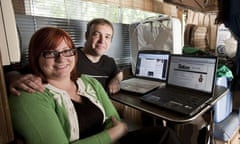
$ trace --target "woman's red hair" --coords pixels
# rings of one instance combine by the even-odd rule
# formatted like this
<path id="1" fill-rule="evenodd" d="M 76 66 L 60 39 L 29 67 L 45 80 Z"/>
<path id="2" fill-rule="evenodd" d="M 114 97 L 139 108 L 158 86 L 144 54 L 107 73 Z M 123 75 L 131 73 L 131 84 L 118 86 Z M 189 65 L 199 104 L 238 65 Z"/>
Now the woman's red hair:
<path id="1" fill-rule="evenodd" d="M 43 83 L 47 83 L 47 79 L 46 79 L 45 75 L 41 69 L 39 63 L 39 59 L 41 55 L 42 52 L 46 50 L 53 50 L 57 48 L 57 47 L 62 41 L 63 40 L 65 41 L 69 48 L 75 49 L 75 46 L 69 34 L 63 30 L 59 28 L 51 27 L 44 27 L 35 32 L 32 37 L 29 44 L 29 60 L 32 71 L 33 69 L 33 74 L 40 76 L 43 82 Z M 76 53 L 75 58 L 76 63 L 74 68 L 71 73 L 71 79 L 74 81 L 78 78 L 79 74 L 78 76 L 77 67 L 78 56 Z"/>

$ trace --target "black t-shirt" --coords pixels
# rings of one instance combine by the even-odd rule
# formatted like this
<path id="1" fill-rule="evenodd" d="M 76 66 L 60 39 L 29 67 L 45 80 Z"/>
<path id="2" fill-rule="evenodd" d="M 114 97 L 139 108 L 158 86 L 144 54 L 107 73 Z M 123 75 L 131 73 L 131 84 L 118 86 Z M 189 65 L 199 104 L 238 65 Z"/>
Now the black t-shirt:
<path id="1" fill-rule="evenodd" d="M 107 85 L 112 78 L 120 71 L 117 66 L 113 58 L 109 57 L 110 56 L 103 55 L 99 61 L 100 62 L 94 63 L 92 63 L 86 56 L 80 48 L 78 52 L 78 60 L 79 58 L 78 65 L 78 71 L 83 74 L 87 74 L 95 78 L 102 84 L 105 89 L 107 88 Z"/>

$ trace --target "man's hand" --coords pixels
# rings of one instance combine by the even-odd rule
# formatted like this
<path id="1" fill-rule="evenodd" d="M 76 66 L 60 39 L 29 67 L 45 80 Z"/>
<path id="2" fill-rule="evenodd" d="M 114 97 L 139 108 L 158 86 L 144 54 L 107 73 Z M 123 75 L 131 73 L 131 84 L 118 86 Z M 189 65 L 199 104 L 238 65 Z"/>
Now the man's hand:
<path id="1" fill-rule="evenodd" d="M 43 92 L 44 90 L 44 88 L 42 84 L 41 78 L 33 75 L 31 74 L 27 74 L 25 75 L 19 75 L 14 77 L 14 80 L 11 80 L 10 84 L 9 85 L 9 90 L 11 94 L 16 95 L 20 95 L 19 89 L 24 90 L 28 92 L 32 93 L 36 91 Z"/>
<path id="2" fill-rule="evenodd" d="M 123 78 L 123 73 L 122 72 L 118 72 L 120 73 L 116 74 L 116 76 L 112 79 L 111 80 L 109 83 L 108 88 L 108 92 L 111 94 L 117 93 L 120 89 L 120 84 Z"/>
<path id="3" fill-rule="evenodd" d="M 112 94 L 117 93 L 120 89 L 120 81 L 116 79 L 112 79 L 109 84 L 108 87 L 109 93 Z"/>

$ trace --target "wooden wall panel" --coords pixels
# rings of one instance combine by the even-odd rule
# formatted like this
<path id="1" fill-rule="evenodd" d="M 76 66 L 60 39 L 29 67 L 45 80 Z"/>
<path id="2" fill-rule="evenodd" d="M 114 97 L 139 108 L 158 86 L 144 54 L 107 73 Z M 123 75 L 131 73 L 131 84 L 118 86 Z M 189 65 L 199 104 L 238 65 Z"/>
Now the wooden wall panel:
<path id="1" fill-rule="evenodd" d="M 0 144 L 5 144 L 10 142 L 13 141 L 14 138 L 12 126 L 10 115 L 10 111 L 8 105 L 7 95 L 5 83 L 3 70 L 1 58 L 1 50 L 0 53 Z"/>

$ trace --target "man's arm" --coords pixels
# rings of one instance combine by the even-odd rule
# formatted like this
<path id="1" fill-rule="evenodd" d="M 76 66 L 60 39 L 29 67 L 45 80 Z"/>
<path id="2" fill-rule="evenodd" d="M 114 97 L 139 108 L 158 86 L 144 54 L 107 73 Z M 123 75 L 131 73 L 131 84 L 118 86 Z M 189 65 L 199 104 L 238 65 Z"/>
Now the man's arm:
<path id="1" fill-rule="evenodd" d="M 22 75 L 20 72 L 16 71 L 11 71 L 6 74 L 6 81 L 9 86 L 8 85 L 9 90 L 12 95 L 20 95 L 20 91 L 19 93 L 18 89 L 24 90 L 28 92 L 32 93 L 36 91 L 43 92 L 44 90 L 44 86 L 43 88 L 42 82 L 40 78 L 32 74 L 28 74 Z"/>
<path id="2" fill-rule="evenodd" d="M 109 82 L 108 88 L 110 93 L 112 94 L 117 93 L 120 89 L 120 83 L 123 79 L 123 73 L 121 70 L 120 72 L 116 74 L 114 78 L 110 80 L 112 81 Z"/>

